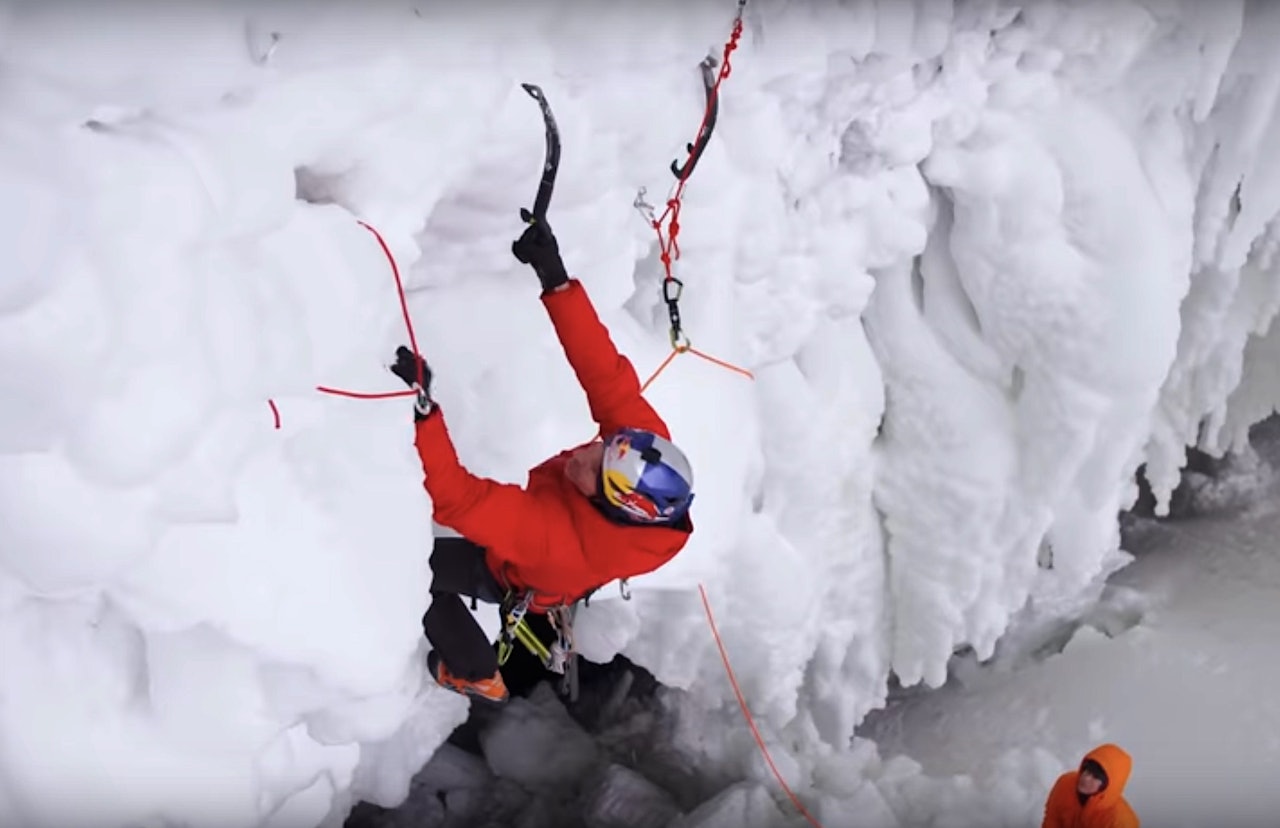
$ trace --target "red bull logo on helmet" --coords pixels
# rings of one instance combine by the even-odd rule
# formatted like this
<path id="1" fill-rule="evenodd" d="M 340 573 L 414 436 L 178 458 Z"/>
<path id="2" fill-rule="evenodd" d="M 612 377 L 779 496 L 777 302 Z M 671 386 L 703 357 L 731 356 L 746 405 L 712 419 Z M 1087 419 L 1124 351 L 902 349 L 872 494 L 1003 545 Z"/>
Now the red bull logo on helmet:
<path id="1" fill-rule="evenodd" d="M 660 515 L 654 503 L 648 498 L 633 491 L 628 491 L 620 494 L 618 500 L 618 506 L 643 518 L 650 520 L 657 519 Z"/>
<path id="2" fill-rule="evenodd" d="M 605 484 L 603 488 L 605 496 L 612 505 L 636 517 L 649 521 L 659 518 L 661 514 L 652 500 L 637 491 L 631 481 L 622 473 L 616 470 L 605 470 L 603 477 Z"/>

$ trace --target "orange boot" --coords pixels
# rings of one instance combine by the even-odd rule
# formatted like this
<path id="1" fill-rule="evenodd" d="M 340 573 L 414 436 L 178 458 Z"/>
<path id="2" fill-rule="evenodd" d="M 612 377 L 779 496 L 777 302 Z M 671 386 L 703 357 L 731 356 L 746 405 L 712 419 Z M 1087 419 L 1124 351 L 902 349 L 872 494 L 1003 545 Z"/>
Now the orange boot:
<path id="1" fill-rule="evenodd" d="M 431 651 L 428 656 L 428 668 L 432 676 L 442 687 L 464 695 L 475 696 L 489 702 L 500 704 L 505 703 L 510 696 L 500 672 L 496 672 L 491 677 L 475 681 L 470 681 L 457 677 L 450 673 L 435 651 Z"/>

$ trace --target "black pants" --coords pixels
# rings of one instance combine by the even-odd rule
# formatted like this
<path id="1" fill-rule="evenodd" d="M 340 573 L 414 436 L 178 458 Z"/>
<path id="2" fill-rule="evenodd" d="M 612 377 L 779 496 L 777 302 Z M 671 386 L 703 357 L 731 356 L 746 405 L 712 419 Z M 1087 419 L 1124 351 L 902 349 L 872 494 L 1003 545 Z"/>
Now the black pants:
<path id="1" fill-rule="evenodd" d="M 422 619 L 425 635 L 449 671 L 461 679 L 472 681 L 488 678 L 498 671 L 497 652 L 470 612 L 462 597 L 473 598 L 486 603 L 501 604 L 505 591 L 489 571 L 484 562 L 485 549 L 462 537 L 436 538 L 429 562 L 434 575 L 431 588 L 432 602 Z"/>

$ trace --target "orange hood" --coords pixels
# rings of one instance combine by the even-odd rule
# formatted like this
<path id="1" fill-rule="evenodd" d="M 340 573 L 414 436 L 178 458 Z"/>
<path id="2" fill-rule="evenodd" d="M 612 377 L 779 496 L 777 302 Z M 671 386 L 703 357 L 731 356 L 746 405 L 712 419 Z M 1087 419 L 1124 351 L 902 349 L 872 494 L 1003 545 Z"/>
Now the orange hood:
<path id="1" fill-rule="evenodd" d="M 1110 808 L 1116 805 L 1123 796 L 1124 790 L 1132 770 L 1132 757 L 1117 745 L 1108 743 L 1099 746 L 1090 751 L 1084 758 L 1097 762 L 1104 770 L 1108 779 L 1108 785 L 1095 796 L 1098 808 Z"/>

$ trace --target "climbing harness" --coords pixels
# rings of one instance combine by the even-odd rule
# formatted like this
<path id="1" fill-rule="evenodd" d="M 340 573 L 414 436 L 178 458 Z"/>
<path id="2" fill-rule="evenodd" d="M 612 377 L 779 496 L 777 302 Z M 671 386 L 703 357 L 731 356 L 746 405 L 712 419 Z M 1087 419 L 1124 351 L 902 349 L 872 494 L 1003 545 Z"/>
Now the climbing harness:
<path id="1" fill-rule="evenodd" d="M 576 701 L 578 696 L 577 655 L 573 633 L 573 625 L 578 603 L 561 604 L 548 610 L 546 615 L 556 637 L 550 644 L 544 643 L 528 623 L 528 610 L 533 600 L 533 592 L 527 591 L 518 596 L 514 591 L 509 590 L 500 609 L 503 625 L 497 644 L 498 666 L 505 666 L 514 649 L 514 643 L 518 642 L 550 671 L 562 675 L 559 691 L 571 701 Z"/>
<path id="2" fill-rule="evenodd" d="M 524 621 L 528 608 L 532 601 L 533 595 L 530 591 L 517 599 L 514 592 L 509 590 L 506 595 L 500 607 L 500 617 L 504 623 L 499 636 L 498 647 L 498 656 L 499 666 L 504 665 L 509 658 L 513 648 L 513 640 L 521 640 L 521 629 L 530 632 Z"/>
<path id="3" fill-rule="evenodd" d="M 500 616 L 503 621 L 503 626 L 496 643 L 499 667 L 506 665 L 517 641 L 548 670 L 561 675 L 560 692 L 572 702 L 578 699 L 578 656 L 574 635 L 574 623 L 579 605 L 589 606 L 590 597 L 598 591 L 598 587 L 590 590 L 578 600 L 557 605 L 547 610 L 546 615 L 556 638 L 549 644 L 545 643 L 528 623 L 528 611 L 533 603 L 533 593 L 528 591 L 518 595 L 514 590 L 508 590 L 500 607 Z M 628 578 L 619 579 L 619 589 L 623 600 L 631 601 Z"/>

